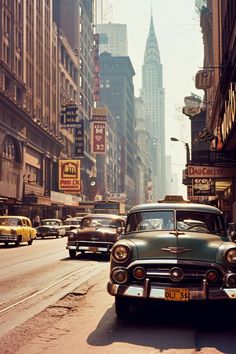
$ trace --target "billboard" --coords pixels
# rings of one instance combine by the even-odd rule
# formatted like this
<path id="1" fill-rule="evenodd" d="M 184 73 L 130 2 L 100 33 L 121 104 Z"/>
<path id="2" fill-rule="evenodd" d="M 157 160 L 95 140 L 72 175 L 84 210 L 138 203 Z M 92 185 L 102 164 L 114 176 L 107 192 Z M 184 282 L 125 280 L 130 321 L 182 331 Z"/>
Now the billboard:
<path id="1" fill-rule="evenodd" d="M 71 193 L 79 193 L 80 191 L 81 186 L 80 181 L 80 160 L 59 160 L 59 190 L 63 190 L 64 192 Z"/>
<path id="2" fill-rule="evenodd" d="M 92 123 L 92 152 L 96 154 L 105 154 L 106 150 L 106 122 L 102 122 L 94 121 Z"/>

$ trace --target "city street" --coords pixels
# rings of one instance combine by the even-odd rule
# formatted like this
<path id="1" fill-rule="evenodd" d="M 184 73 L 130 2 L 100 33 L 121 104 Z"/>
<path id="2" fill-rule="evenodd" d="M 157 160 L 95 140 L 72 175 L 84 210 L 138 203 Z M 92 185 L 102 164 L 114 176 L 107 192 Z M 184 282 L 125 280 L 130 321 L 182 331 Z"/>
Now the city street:
<path id="1" fill-rule="evenodd" d="M 36 240 L 32 247 L 25 246 L 4 248 L 0 246 L 0 253 L 2 265 L 1 282 L 1 327 L 0 352 L 6 354 L 53 353 L 120 353 L 124 351 L 128 353 L 193 353 L 197 351 L 201 353 L 235 353 L 236 344 L 235 333 L 235 326 L 228 324 L 226 319 L 216 315 L 210 320 L 211 314 L 200 309 L 184 304 L 161 306 L 154 304 L 134 309 L 131 318 L 126 321 L 117 321 L 114 306 L 114 298 L 107 293 L 106 288 L 109 264 L 106 258 L 95 254 L 80 255 L 73 261 L 69 259 L 65 247 L 65 239 L 54 239 Z"/>

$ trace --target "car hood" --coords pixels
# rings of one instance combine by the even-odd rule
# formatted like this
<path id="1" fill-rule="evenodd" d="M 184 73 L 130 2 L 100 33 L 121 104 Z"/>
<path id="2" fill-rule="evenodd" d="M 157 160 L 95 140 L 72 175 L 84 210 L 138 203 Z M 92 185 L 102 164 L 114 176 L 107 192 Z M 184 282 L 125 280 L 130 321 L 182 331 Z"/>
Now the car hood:
<path id="1" fill-rule="evenodd" d="M 116 241 L 117 237 L 117 230 L 116 228 L 104 227 L 87 227 L 85 228 L 84 228 L 76 230 L 76 237 L 80 240 L 91 240 L 95 239 L 101 241 L 107 241 L 112 242 Z"/>
<path id="2" fill-rule="evenodd" d="M 5 231 L 15 230 L 19 229 L 19 226 L 9 226 L 5 225 L 7 226 L 0 226 L 0 232 Z"/>
<path id="3" fill-rule="evenodd" d="M 193 260 L 213 262 L 218 262 L 222 259 L 222 255 L 226 249 L 236 246 L 225 237 L 224 239 L 217 235 L 212 234 L 186 233 L 180 234 L 177 236 L 173 234 L 164 232 L 147 232 L 144 234 L 135 234 L 128 238 L 135 247 L 135 251 L 137 259 L 149 259 L 153 258 L 158 259 L 164 259 Z"/>
<path id="4" fill-rule="evenodd" d="M 62 228 L 62 226 L 56 225 L 42 225 L 35 228 L 38 230 L 42 230 L 47 229 L 45 230 L 55 229 Z"/>

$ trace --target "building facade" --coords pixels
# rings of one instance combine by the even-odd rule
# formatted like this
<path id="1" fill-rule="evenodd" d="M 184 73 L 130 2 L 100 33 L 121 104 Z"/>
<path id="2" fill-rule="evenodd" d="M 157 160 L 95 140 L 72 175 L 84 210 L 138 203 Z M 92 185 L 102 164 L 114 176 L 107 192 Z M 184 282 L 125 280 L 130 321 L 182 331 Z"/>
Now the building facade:
<path id="1" fill-rule="evenodd" d="M 121 193 L 126 193 L 127 199 L 127 206 L 132 206 L 135 202 L 135 175 L 136 171 L 135 167 L 136 161 L 135 121 L 134 100 L 134 96 L 133 77 L 135 73 L 129 57 L 114 57 L 108 53 L 102 53 L 100 56 L 100 90 L 101 104 L 107 106 L 116 120 L 117 122 L 117 135 L 121 143 L 121 181 L 118 192 Z"/>
<path id="2" fill-rule="evenodd" d="M 162 66 L 160 58 L 160 54 L 153 23 L 153 19 L 151 15 L 151 19 L 148 37 L 147 39 L 142 70 L 142 85 L 141 96 L 144 102 L 146 108 L 145 117 L 148 123 L 150 136 L 150 141 L 149 146 L 152 164 L 152 192 L 153 194 L 152 199 L 154 202 L 165 197 L 165 177 L 166 173 L 165 162 L 165 94 L 163 86 L 162 70 Z"/>
<path id="3" fill-rule="evenodd" d="M 148 129 L 147 122 L 145 119 L 145 106 L 143 101 L 141 97 L 137 97 L 139 98 L 135 98 L 135 117 L 136 125 L 135 132 L 136 130 L 137 153 L 136 176 L 136 199 L 137 203 L 144 203 L 150 201 L 151 194 L 151 190 L 148 190 L 148 186 L 151 181 L 151 159 L 150 152 L 148 148 L 150 138 L 150 134 Z"/>
<path id="4" fill-rule="evenodd" d="M 0 178 L 0 197 L 1 213 L 23 213 L 31 216 L 39 211 L 45 214 L 51 205 L 50 194 L 51 190 L 56 187 L 56 181 L 53 177 L 57 170 L 57 162 L 63 146 L 59 131 L 58 112 L 58 94 L 59 86 L 57 73 L 58 63 L 58 54 L 57 31 L 52 19 L 52 1 L 42 1 L 38 2 L 34 1 L 27 2 L 23 1 L 1 1 L 0 9 L 1 13 L 0 43 L 0 153 L 1 157 Z"/>
<path id="5" fill-rule="evenodd" d="M 62 0 L 54 0 L 54 18 L 59 29 L 67 39 L 76 57 L 79 70 L 78 73 L 78 88 L 77 92 L 78 98 L 78 114 L 79 118 L 83 123 L 84 130 L 83 143 L 83 157 L 80 158 L 81 168 L 81 197 L 86 200 L 90 197 L 89 182 L 90 177 L 96 176 L 96 157 L 92 154 L 91 149 L 90 129 L 91 127 L 92 109 L 94 105 L 94 68 L 95 66 L 93 54 L 94 46 L 94 36 L 95 36 L 93 23 L 94 23 L 94 0 L 70 0 L 66 1 Z"/>
<path id="6" fill-rule="evenodd" d="M 96 25 L 97 33 L 99 33 L 99 51 L 100 53 L 107 52 L 111 54 L 113 55 L 111 56 L 127 56 L 128 54 L 127 30 L 127 25 L 125 24 L 108 23 L 104 24 L 100 24 Z"/>

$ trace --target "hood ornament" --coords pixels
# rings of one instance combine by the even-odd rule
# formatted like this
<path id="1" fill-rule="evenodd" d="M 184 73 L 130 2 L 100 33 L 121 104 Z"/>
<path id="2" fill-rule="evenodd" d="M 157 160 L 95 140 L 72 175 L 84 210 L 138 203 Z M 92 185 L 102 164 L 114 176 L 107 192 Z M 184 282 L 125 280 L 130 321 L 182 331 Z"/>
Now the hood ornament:
<path id="1" fill-rule="evenodd" d="M 187 252 L 192 251 L 192 249 L 181 247 L 170 247 L 166 248 L 161 248 L 162 251 L 166 251 L 171 253 L 176 254 Z"/>

